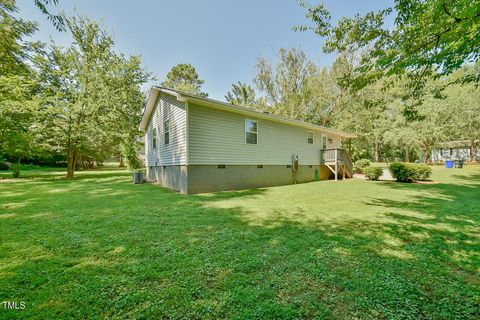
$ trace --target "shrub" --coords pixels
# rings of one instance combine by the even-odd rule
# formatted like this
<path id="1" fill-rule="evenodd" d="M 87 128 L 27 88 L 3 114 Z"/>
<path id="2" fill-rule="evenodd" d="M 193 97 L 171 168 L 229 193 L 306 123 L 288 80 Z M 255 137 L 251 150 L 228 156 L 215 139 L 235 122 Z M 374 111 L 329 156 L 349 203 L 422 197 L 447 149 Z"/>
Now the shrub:
<path id="1" fill-rule="evenodd" d="M 0 161 L 0 170 L 9 170 L 10 168 L 9 164 L 8 163 L 4 161 Z"/>
<path id="2" fill-rule="evenodd" d="M 142 166 L 138 157 L 138 145 L 134 143 L 123 143 L 121 147 L 122 152 L 122 156 L 123 156 L 126 162 L 129 169 L 131 170 L 140 168 Z"/>
<path id="3" fill-rule="evenodd" d="M 364 170 L 365 168 L 370 166 L 371 162 L 369 159 L 360 159 L 356 161 L 355 160 L 354 168 L 354 172 L 357 173 L 364 173 Z"/>
<path id="4" fill-rule="evenodd" d="M 399 162 L 390 164 L 389 169 L 393 177 L 399 182 L 405 182 L 420 181 L 425 180 L 429 178 L 431 174 L 431 168 L 424 164 L 417 164 L 397 163 Z"/>
<path id="5" fill-rule="evenodd" d="M 416 170 L 414 169 L 409 165 L 404 163 L 395 162 L 391 164 L 390 163 L 389 169 L 393 177 L 394 178 L 399 182 L 411 182 L 415 180 L 416 176 Z"/>
<path id="6" fill-rule="evenodd" d="M 414 165 L 416 168 L 416 180 L 420 181 L 424 181 L 428 179 L 431 176 L 432 172 L 432 168 L 425 164 L 416 164 Z"/>
<path id="7" fill-rule="evenodd" d="M 378 180 L 383 173 L 383 169 L 379 167 L 375 166 L 369 166 L 364 169 L 365 176 L 370 180 Z"/>

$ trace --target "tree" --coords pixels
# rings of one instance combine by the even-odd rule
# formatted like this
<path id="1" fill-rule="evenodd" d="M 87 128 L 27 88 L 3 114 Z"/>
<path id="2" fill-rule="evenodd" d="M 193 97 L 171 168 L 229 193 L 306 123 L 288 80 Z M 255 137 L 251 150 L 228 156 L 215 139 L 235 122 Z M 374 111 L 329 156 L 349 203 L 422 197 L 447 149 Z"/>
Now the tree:
<path id="1" fill-rule="evenodd" d="M 47 16 L 48 20 L 50 20 L 54 26 L 55 26 L 58 31 L 66 31 L 65 26 L 65 16 L 62 14 L 52 14 L 48 7 L 51 5 L 55 6 L 59 4 L 59 0 L 34 0 L 34 2 L 37 7 L 43 14 Z"/>
<path id="2" fill-rule="evenodd" d="M 171 71 L 167 75 L 165 81 L 161 83 L 162 86 L 173 89 L 188 93 L 194 94 L 203 97 L 207 97 L 208 93 L 202 92 L 202 86 L 205 81 L 200 79 L 198 74 L 195 68 L 190 64 L 179 64 L 174 66 Z"/>
<path id="3" fill-rule="evenodd" d="M 418 134 L 411 122 L 406 119 L 403 115 L 400 108 L 391 110 L 392 114 L 392 124 L 390 128 L 385 132 L 384 136 L 384 140 L 387 144 L 391 145 L 394 150 L 399 151 L 403 150 L 404 158 L 404 162 L 410 162 L 412 159 L 412 155 L 416 150 L 420 148 Z"/>
<path id="4" fill-rule="evenodd" d="M 409 120 L 408 124 L 412 130 L 416 135 L 416 140 L 420 148 L 424 155 L 424 159 L 426 163 L 431 163 L 431 154 L 433 149 L 438 143 L 446 140 L 447 139 L 450 128 L 448 124 L 452 116 L 452 110 L 447 104 L 444 96 L 438 96 L 439 89 L 445 85 L 445 81 L 441 79 L 439 80 L 431 80 L 426 83 L 426 94 L 421 109 L 418 110 L 418 117 L 413 120 Z"/>
<path id="5" fill-rule="evenodd" d="M 275 67 L 262 58 L 257 61 L 257 75 L 254 81 L 261 93 L 265 94 L 265 99 L 268 111 L 301 120 L 305 119 L 308 113 L 307 108 L 308 108 L 305 97 L 308 79 L 317 71 L 316 67 L 311 61 L 307 59 L 306 55 L 302 50 L 293 48 L 289 50 L 282 48 L 278 51 L 280 60 Z"/>
<path id="6" fill-rule="evenodd" d="M 353 55 L 342 54 L 337 57 L 331 68 L 324 68 L 307 78 L 305 94 L 305 100 L 307 105 L 308 115 L 305 120 L 327 127 L 331 126 L 334 116 L 349 104 L 354 94 L 351 91 L 348 83 L 344 82 L 345 76 L 353 71 Z"/>
<path id="7" fill-rule="evenodd" d="M 228 102 L 235 105 L 248 106 L 252 106 L 256 104 L 256 99 L 255 90 L 251 86 L 239 81 L 238 80 L 237 84 L 232 84 L 232 90 L 228 92 L 225 98 Z"/>
<path id="8" fill-rule="evenodd" d="M 99 24 L 84 17 L 66 19 L 67 27 L 72 34 L 74 41 L 71 47 L 65 49 L 53 45 L 46 55 L 38 58 L 37 63 L 40 73 L 42 89 L 42 103 L 40 112 L 42 139 L 54 150 L 62 150 L 67 156 L 67 178 L 73 178 L 79 159 L 83 156 L 88 161 L 99 161 L 120 144 L 125 143 L 136 133 L 137 123 L 132 123 L 138 120 L 143 99 L 140 87 L 148 78 L 148 74 L 141 67 L 139 57 L 127 58 L 113 51 L 114 41 L 112 37 L 104 32 Z"/>
<path id="9" fill-rule="evenodd" d="M 323 48 L 325 52 L 368 51 L 360 66 L 357 70 L 360 74 L 356 78 L 361 86 L 373 79 L 383 76 L 398 75 L 408 75 L 413 82 L 412 87 L 414 93 L 419 93 L 428 79 L 433 76 L 437 77 L 450 74 L 465 63 L 478 61 L 480 54 L 480 5 L 479 1 L 461 0 L 451 2 L 432 0 L 394 0 L 394 7 L 388 7 L 377 12 L 370 12 L 364 15 L 357 15 L 353 18 L 345 17 L 341 18 L 335 26 L 331 22 L 331 15 L 322 2 L 316 6 L 311 6 L 304 2 L 300 2 L 307 10 L 306 17 L 314 22 L 313 26 L 301 26 L 294 29 L 302 31 L 310 29 L 319 35 L 326 38 Z M 384 24 L 386 16 L 396 14 L 394 28 L 390 30 Z M 465 82 L 471 81 L 480 82 L 480 73 L 476 72 L 460 79 Z"/>
<path id="10" fill-rule="evenodd" d="M 20 160 L 33 156 L 39 148 L 35 144 L 32 132 L 37 89 L 36 76 L 29 62 L 30 57 L 37 49 L 41 47 L 40 43 L 24 40 L 37 30 L 37 25 L 33 22 L 23 20 L 15 16 L 18 11 L 13 0 L 0 0 L 0 120 L 0 155 L 14 162 L 14 176 L 20 176 Z"/>
<path id="11" fill-rule="evenodd" d="M 0 154 L 6 157 L 15 163 L 14 170 L 14 177 L 20 176 L 20 161 L 34 155 L 40 151 L 41 147 L 37 142 L 35 135 L 34 117 L 35 111 L 38 105 L 35 94 L 37 85 L 35 79 L 26 80 L 23 76 L 17 76 L 11 75 L 7 76 L 0 76 Z"/>
<path id="12" fill-rule="evenodd" d="M 459 140 L 468 140 L 470 148 L 470 158 L 472 162 L 477 162 L 477 155 L 479 146 L 480 138 L 480 88 L 470 83 L 464 84 L 457 84 L 449 87 L 444 91 L 447 96 L 445 102 L 452 111 L 452 115 L 449 120 L 452 136 Z M 466 66 L 452 75 L 447 81 L 457 82 L 457 80 L 463 78 L 467 75 L 476 72 L 480 69 L 480 64 L 478 63 L 474 66 Z"/>
<path id="13" fill-rule="evenodd" d="M 31 71 L 26 63 L 29 56 L 39 44 L 26 41 L 25 38 L 32 35 L 37 29 L 37 24 L 33 22 L 23 20 L 14 16 L 18 11 L 14 0 L 0 0 L 0 75 L 26 75 Z"/>
<path id="14" fill-rule="evenodd" d="M 397 88 L 385 89 L 385 80 L 367 86 L 360 91 L 348 92 L 344 99 L 344 105 L 340 108 L 336 110 L 332 117 L 332 123 L 337 128 L 356 133 L 358 137 L 354 140 L 353 151 L 354 151 L 353 158 L 359 158 L 365 157 L 372 158 L 377 162 L 385 158 L 383 154 L 386 150 L 385 134 L 392 128 L 392 108 L 399 100 Z"/>

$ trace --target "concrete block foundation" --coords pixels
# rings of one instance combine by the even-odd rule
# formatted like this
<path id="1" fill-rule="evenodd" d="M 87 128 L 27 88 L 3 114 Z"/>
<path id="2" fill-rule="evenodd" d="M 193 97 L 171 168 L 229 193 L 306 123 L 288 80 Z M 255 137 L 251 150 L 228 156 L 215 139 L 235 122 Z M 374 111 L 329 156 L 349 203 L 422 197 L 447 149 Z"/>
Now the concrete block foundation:
<path id="1" fill-rule="evenodd" d="M 294 182 L 294 175 L 291 167 L 286 165 L 192 165 L 188 166 L 169 166 L 147 167 L 147 176 L 149 181 L 156 182 L 163 186 L 179 192 L 183 194 L 190 194 L 254 188 L 293 184 Z M 296 182 L 301 183 L 319 180 L 325 180 L 331 178 L 331 172 L 325 165 L 300 165 L 296 175 Z"/>

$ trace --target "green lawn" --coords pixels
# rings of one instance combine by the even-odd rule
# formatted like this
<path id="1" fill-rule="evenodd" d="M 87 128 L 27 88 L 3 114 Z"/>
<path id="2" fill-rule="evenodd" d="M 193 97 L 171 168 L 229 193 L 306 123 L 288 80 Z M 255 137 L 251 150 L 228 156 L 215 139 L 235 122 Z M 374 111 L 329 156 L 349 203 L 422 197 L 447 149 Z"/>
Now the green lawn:
<path id="1" fill-rule="evenodd" d="M 427 319 L 480 319 L 480 166 L 468 166 L 462 170 L 433 167 L 435 184 L 404 184 L 358 180 L 317 182 L 305 184 L 234 192 L 188 196 L 179 195 L 152 184 L 132 185 L 128 172 L 105 170 L 79 173 L 73 181 L 63 179 L 60 172 L 50 171 L 42 174 L 32 171 L 25 173 L 26 178 L 0 180 L 0 301 L 26 301 L 26 308 L 21 311 L 0 311 L 0 318 L 46 319 L 129 318 L 143 319 L 174 318 L 250 318 Z"/>

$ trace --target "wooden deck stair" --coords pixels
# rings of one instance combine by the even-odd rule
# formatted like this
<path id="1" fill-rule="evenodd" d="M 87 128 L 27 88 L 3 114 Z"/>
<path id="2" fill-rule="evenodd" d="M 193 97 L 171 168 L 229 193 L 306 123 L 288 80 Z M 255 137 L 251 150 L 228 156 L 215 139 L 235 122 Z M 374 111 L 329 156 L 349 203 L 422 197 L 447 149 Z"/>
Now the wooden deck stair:
<path id="1" fill-rule="evenodd" d="M 342 149 L 322 149 L 321 152 L 321 164 L 326 165 L 329 169 L 334 175 L 336 181 L 340 177 L 344 179 L 353 177 L 353 164 L 351 159 L 346 150 Z"/>

